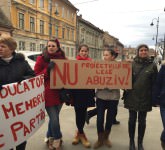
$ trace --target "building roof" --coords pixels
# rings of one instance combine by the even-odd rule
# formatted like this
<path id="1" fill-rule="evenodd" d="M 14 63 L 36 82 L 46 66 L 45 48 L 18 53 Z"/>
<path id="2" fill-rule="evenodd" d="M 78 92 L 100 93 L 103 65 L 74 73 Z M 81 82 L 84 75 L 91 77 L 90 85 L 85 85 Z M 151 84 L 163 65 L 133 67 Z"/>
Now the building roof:
<path id="1" fill-rule="evenodd" d="M 68 0 L 63 0 L 64 2 L 73 8 L 77 10 L 79 10 Z"/>

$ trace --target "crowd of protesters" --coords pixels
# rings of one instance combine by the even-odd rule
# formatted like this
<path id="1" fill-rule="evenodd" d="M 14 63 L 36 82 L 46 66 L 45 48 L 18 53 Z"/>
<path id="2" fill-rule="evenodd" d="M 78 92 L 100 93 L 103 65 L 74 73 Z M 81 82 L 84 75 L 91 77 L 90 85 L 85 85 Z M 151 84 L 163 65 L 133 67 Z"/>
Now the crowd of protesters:
<path id="1" fill-rule="evenodd" d="M 3 85 L 16 82 L 20 83 L 23 80 L 37 75 L 44 74 L 45 98 L 45 108 L 47 112 L 49 120 L 48 122 L 46 134 L 46 142 L 50 150 L 57 149 L 55 150 L 60 150 L 63 144 L 62 133 L 60 126 L 60 113 L 63 103 L 60 98 L 61 89 L 50 89 L 50 73 L 55 67 L 56 64 L 50 59 L 67 59 L 58 39 L 52 39 L 48 40 L 47 44 L 41 55 L 37 59 L 35 65 L 34 72 L 22 54 L 16 53 L 17 42 L 12 37 L 2 36 L 0 38 L 0 90 L 3 90 Z M 161 144 L 163 149 L 165 150 L 165 78 L 165 64 L 162 63 L 159 73 L 155 63 L 149 55 L 149 48 L 147 44 L 142 44 L 137 47 L 137 53 L 132 62 L 132 89 L 128 90 L 124 89 L 122 100 L 123 98 L 124 106 L 128 111 L 128 124 L 129 146 L 129 150 L 135 150 L 136 148 L 134 138 L 135 138 L 136 122 L 138 119 L 138 135 L 137 144 L 138 150 L 144 150 L 143 143 L 143 139 L 145 134 L 147 113 L 153 109 L 151 108 L 160 106 L 160 111 L 163 124 L 163 130 L 161 136 Z M 71 89 L 70 93 L 72 96 L 72 100 L 71 104 L 75 111 L 75 122 L 77 129 L 74 137 L 73 138 L 72 144 L 76 145 L 80 143 L 87 148 L 91 147 L 91 144 L 87 137 L 84 130 L 85 122 L 89 123 L 89 112 L 86 110 L 90 107 L 96 107 L 94 111 L 94 115 L 97 115 L 96 127 L 97 127 L 98 138 L 93 147 L 95 150 L 103 145 L 110 147 L 114 144 L 111 142 L 109 137 L 111 132 L 111 128 L 113 124 L 118 124 L 121 122 L 115 123 L 116 119 L 117 109 L 120 97 L 120 91 L 123 89 L 90 89 Z M 103 51 L 103 58 L 105 62 L 114 61 L 118 54 L 117 53 L 114 48 L 110 47 L 109 45 L 105 45 Z M 84 44 L 79 46 L 78 53 L 75 60 L 92 61 L 89 55 L 89 47 Z M 24 142 L 16 146 L 16 150 L 25 150 L 27 141 Z M 107 110 L 105 125 L 104 122 L 105 110 Z M 17 72 L 15 68 L 20 68 Z"/>

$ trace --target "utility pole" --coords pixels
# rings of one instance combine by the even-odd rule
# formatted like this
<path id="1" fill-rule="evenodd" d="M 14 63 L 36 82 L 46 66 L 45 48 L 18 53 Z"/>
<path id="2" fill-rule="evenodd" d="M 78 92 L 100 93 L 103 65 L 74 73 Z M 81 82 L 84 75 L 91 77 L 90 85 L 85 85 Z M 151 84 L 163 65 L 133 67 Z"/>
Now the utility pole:
<path id="1" fill-rule="evenodd" d="M 163 55 L 162 59 L 165 60 L 165 33 L 164 36 L 164 46 L 163 51 Z"/>
<path id="2" fill-rule="evenodd" d="M 51 39 L 52 35 L 52 0 L 50 0 L 49 3 L 50 11 L 49 9 L 50 13 L 49 16 L 50 14 L 49 19 L 49 39 Z"/>

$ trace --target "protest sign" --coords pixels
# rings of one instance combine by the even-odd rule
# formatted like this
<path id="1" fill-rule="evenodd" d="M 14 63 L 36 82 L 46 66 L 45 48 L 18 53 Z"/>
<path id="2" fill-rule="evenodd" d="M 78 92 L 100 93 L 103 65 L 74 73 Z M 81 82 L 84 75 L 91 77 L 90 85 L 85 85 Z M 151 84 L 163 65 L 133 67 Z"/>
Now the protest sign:
<path id="1" fill-rule="evenodd" d="M 109 62 L 101 61 L 84 61 L 78 60 L 80 61 L 74 60 L 51 60 L 55 62 L 55 67 L 51 73 L 51 80 L 50 82 L 51 88 L 58 89 L 64 88 L 77 89 L 96 89 L 94 88 L 101 89 L 105 88 L 118 89 L 131 89 L 132 87 L 132 70 L 131 63 L 127 62 L 119 62 L 113 61 Z"/>
<path id="2" fill-rule="evenodd" d="M 44 123 L 45 117 L 45 109 L 44 88 L 44 80 L 43 75 L 42 75 L 22 81 L 20 84 L 16 83 L 8 84 L 3 86 L 3 88 L 0 92 L 0 113 L 1 115 L 0 120 L 1 124 L 0 129 L 0 149 L 3 150 L 10 149 L 26 140 L 36 132 L 40 126 Z"/>

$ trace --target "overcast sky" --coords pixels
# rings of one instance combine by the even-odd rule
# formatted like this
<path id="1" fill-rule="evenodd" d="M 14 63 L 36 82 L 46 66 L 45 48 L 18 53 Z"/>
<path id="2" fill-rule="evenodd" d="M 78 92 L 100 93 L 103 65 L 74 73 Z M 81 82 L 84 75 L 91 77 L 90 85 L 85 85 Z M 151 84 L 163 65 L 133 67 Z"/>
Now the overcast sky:
<path id="1" fill-rule="evenodd" d="M 149 45 L 150 46 L 155 46 L 156 28 L 158 18 L 159 16 L 159 31 L 158 40 L 164 38 L 165 30 L 165 14 L 164 10 L 165 4 L 165 0 L 69 0 L 75 7 L 79 9 L 78 15 L 82 14 L 83 19 L 84 19 L 90 22 L 101 29 L 109 32 L 109 34 L 119 39 L 120 42 L 127 46 L 135 47 L 141 43 L 145 43 Z M 154 26 L 149 26 L 152 21 L 153 19 Z M 154 36 L 154 41 L 153 39 Z"/>

